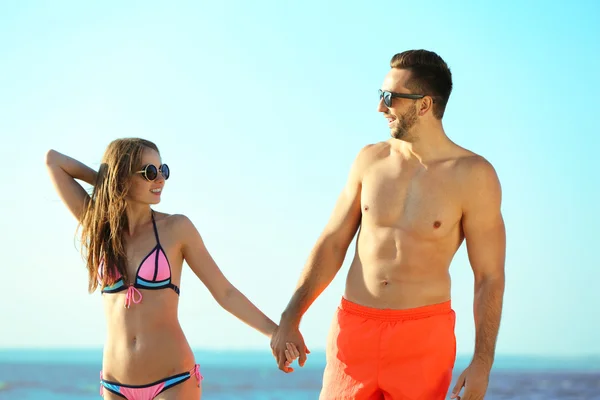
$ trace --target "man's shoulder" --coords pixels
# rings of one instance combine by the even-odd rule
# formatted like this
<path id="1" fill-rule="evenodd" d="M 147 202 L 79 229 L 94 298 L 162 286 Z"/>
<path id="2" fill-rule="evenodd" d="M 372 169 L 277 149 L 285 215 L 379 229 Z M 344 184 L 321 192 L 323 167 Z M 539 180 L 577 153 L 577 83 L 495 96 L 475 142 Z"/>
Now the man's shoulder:
<path id="1" fill-rule="evenodd" d="M 360 182 L 365 172 L 377 161 L 383 158 L 387 155 L 389 155 L 390 149 L 389 151 L 390 146 L 385 142 L 378 142 L 365 145 L 359 150 L 355 157 L 350 170 L 350 175 Z"/>
<path id="2" fill-rule="evenodd" d="M 491 162 L 482 155 L 476 153 L 466 149 L 463 149 L 456 159 L 456 166 L 458 171 L 463 178 L 481 178 L 487 176 L 496 176 L 496 171 Z"/>
<path id="3" fill-rule="evenodd" d="M 466 150 L 457 158 L 456 167 L 456 175 L 459 185 L 463 189 L 463 193 L 468 197 L 476 195 L 482 191 L 501 191 L 499 178 L 495 168 L 489 160 L 484 157 L 484 156 L 468 150 Z"/>
<path id="4" fill-rule="evenodd" d="M 384 141 L 380 141 L 382 142 L 371 143 L 363 146 L 359 151 L 356 157 L 357 163 L 365 165 L 382 158 L 390 154 L 391 146 L 388 142 Z"/>

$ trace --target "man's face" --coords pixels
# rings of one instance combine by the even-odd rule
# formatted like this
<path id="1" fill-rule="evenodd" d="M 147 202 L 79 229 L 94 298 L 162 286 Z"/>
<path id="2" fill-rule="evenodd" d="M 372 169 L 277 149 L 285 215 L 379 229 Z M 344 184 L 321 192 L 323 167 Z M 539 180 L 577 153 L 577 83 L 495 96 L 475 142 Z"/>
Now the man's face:
<path id="1" fill-rule="evenodd" d="M 388 121 L 388 125 L 390 128 L 390 134 L 393 138 L 403 140 L 410 142 L 414 140 L 413 128 L 418 121 L 417 108 L 418 100 L 401 98 L 391 98 L 391 106 L 387 106 L 382 98 L 380 99 L 378 109 Z M 405 83 L 410 77 L 410 71 L 402 69 L 392 68 L 388 73 L 385 78 L 382 85 L 381 90 L 397 93 L 404 93 L 409 94 L 412 92 L 405 87 Z"/>

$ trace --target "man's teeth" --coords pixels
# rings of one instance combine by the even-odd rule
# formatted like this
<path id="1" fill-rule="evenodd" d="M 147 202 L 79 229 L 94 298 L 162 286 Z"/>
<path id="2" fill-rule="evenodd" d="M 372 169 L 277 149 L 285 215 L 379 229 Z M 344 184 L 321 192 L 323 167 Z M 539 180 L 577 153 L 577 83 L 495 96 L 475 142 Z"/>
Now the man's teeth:
<path id="1" fill-rule="evenodd" d="M 161 189 L 152 189 L 151 192 L 156 193 L 160 193 L 161 191 Z"/>

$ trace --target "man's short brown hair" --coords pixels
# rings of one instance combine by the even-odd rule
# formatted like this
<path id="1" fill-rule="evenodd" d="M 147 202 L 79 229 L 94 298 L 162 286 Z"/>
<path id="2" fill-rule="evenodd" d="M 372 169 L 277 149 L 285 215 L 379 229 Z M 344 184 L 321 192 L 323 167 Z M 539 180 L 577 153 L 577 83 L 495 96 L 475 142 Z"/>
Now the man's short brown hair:
<path id="1" fill-rule="evenodd" d="M 394 55 L 390 62 L 391 68 L 404 69 L 409 70 L 411 74 L 406 86 L 410 90 L 414 93 L 427 95 L 433 97 L 434 101 L 432 112 L 436 118 L 442 119 L 449 98 L 452 90 L 452 77 L 451 72 L 445 61 L 435 52 L 424 50 L 409 50 Z"/>

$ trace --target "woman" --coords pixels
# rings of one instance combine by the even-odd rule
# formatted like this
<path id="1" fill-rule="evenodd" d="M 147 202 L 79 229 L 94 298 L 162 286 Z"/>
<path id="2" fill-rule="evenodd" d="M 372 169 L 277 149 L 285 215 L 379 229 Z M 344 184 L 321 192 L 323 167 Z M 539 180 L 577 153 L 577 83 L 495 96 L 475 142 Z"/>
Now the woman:
<path id="1" fill-rule="evenodd" d="M 101 377 L 101 393 L 107 399 L 127 398 L 131 400 L 162 399 L 199 399 L 201 395 L 201 376 L 192 351 L 178 322 L 179 285 L 184 260 L 206 286 L 220 306 L 269 338 L 277 325 L 258 309 L 226 279 L 207 250 L 199 233 L 188 218 L 179 214 L 170 215 L 153 211 L 151 205 L 160 203 L 162 191 L 170 173 L 168 166 L 162 162 L 157 146 L 150 141 L 134 138 L 115 140 L 108 146 L 98 173 L 80 162 L 53 150 L 47 152 L 46 163 L 51 179 L 62 200 L 81 225 L 82 249 L 86 254 L 90 293 L 101 287 L 107 323 L 107 338 L 104 349 Z M 289 345 L 288 364 L 299 356 L 294 345 Z M 76 180 L 82 180 L 94 186 L 91 197 Z"/>

